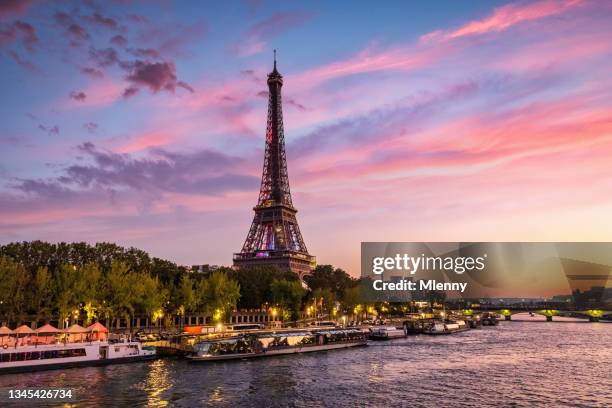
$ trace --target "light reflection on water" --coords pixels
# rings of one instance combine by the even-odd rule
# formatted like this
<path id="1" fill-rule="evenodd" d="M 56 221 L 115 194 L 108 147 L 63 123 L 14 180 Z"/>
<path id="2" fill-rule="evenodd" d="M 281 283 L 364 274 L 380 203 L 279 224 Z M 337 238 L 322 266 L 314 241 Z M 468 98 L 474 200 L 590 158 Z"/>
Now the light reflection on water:
<path id="1" fill-rule="evenodd" d="M 172 407 L 215 406 L 223 407 L 246 406 L 284 406 L 307 407 L 332 406 L 368 406 L 459 407 L 508 406 L 517 407 L 540 406 L 597 407 L 612 406 L 612 324 L 503 322 L 500 326 L 475 330 L 451 336 L 415 336 L 394 341 L 373 343 L 367 347 L 318 353 L 219 363 L 193 363 L 177 358 L 160 359 L 152 362 L 82 368 L 0 376 L 0 387 L 63 387 L 76 389 L 78 400 L 77 406 L 133 406 Z"/>

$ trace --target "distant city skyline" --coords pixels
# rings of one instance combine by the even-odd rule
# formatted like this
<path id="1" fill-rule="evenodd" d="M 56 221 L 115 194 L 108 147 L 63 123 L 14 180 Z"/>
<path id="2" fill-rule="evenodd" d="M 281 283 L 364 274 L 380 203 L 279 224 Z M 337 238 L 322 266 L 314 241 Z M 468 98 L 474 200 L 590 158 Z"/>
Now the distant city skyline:
<path id="1" fill-rule="evenodd" d="M 257 200 L 264 147 L 267 101 L 266 75 L 272 66 L 272 49 L 277 48 L 279 69 L 284 76 L 283 103 L 289 178 L 304 240 L 320 264 L 333 264 L 358 277 L 361 241 L 612 241 L 612 83 L 610 79 L 612 3 L 575 0 L 549 1 L 389 2 L 375 8 L 371 2 L 231 2 L 222 6 L 192 2 L 3 2 L 0 6 L 1 115 L 0 134 L 0 244 L 25 240 L 108 242 L 137 247 L 184 265 L 213 264 L 232 265 L 232 253 L 240 251 Z"/>

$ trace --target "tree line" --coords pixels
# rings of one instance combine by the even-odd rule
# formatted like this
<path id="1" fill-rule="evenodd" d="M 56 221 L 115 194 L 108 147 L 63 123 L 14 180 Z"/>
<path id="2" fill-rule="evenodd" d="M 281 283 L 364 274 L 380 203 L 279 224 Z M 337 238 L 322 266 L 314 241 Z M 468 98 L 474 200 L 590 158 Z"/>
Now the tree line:
<path id="1" fill-rule="evenodd" d="M 111 325 L 118 319 L 130 321 L 135 316 L 147 316 L 154 321 L 189 314 L 208 314 L 219 322 L 226 321 L 232 309 L 276 308 L 282 320 L 296 320 L 310 303 L 319 311 L 330 313 L 340 307 L 351 308 L 359 302 L 358 281 L 340 269 L 327 265 L 319 265 L 311 275 L 305 278 L 307 289 L 294 273 L 273 267 L 244 268 L 239 270 L 223 267 L 208 274 L 192 273 L 186 268 L 169 261 L 154 257 L 137 248 L 126 248 L 110 243 L 61 243 L 55 244 L 39 241 L 6 244 L 0 247 L 0 320 L 16 324 L 28 320 L 66 322 L 73 318 L 81 318 L 89 322 L 103 319 Z"/>

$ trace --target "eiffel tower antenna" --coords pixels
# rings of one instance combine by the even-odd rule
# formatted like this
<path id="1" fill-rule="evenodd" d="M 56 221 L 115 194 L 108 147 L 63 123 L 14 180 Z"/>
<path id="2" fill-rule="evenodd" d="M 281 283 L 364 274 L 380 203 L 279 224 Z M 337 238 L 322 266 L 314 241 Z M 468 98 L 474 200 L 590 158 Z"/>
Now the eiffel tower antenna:
<path id="1" fill-rule="evenodd" d="M 274 67 L 267 80 L 269 91 L 268 110 L 265 151 L 261 184 L 257 205 L 253 209 L 255 213 L 254 218 L 240 253 L 234 254 L 234 266 L 238 268 L 253 266 L 274 266 L 295 272 L 301 278 L 311 273 L 316 264 L 315 258 L 309 254 L 301 234 L 296 217 L 297 210 L 293 205 L 290 189 L 285 148 L 281 93 L 283 78 L 276 68 L 276 50 L 274 50 Z"/>

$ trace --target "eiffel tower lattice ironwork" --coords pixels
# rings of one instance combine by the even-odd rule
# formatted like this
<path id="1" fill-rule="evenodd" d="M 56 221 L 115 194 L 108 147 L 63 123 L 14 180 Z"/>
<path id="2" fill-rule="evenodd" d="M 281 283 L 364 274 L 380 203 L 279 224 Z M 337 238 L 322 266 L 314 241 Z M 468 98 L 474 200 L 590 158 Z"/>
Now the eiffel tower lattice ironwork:
<path id="1" fill-rule="evenodd" d="M 274 56 L 274 67 L 267 80 L 269 90 L 265 153 L 262 178 L 258 202 L 254 209 L 255 215 L 242 249 L 240 253 L 234 254 L 234 267 L 275 265 L 284 270 L 290 270 L 298 274 L 301 278 L 310 273 L 316 264 L 315 257 L 309 254 L 301 234 L 296 217 L 297 210 L 293 205 L 289 185 L 285 147 L 282 112 L 281 91 L 283 77 L 276 69 L 276 50 Z"/>

